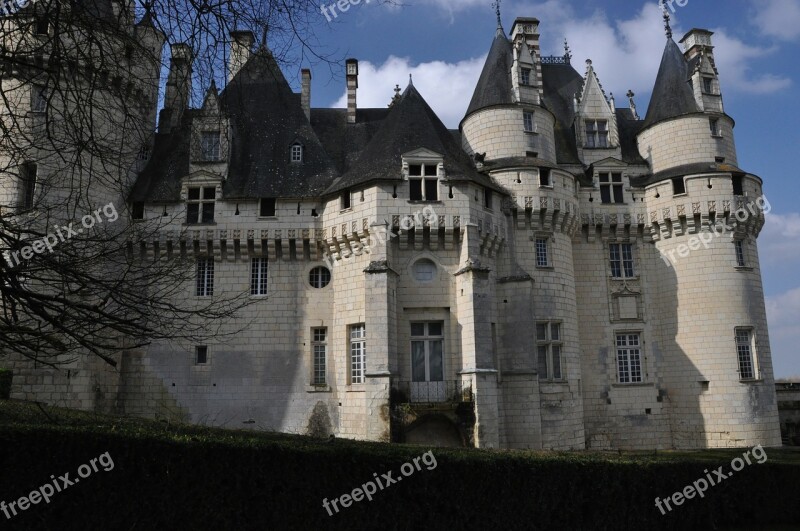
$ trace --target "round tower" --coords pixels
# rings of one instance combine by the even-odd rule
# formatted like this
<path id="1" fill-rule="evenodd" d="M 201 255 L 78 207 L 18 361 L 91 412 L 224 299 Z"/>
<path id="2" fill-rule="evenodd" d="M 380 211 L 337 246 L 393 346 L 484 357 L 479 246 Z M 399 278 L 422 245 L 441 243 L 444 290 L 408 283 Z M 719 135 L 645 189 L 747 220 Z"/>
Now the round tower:
<path id="1" fill-rule="evenodd" d="M 649 351 L 655 361 L 657 376 L 667 394 L 664 401 L 670 415 L 674 447 L 780 445 L 775 394 L 763 291 L 756 243 L 768 204 L 763 196 L 761 179 L 738 168 L 733 133 L 734 121 L 724 113 L 709 31 L 694 29 L 683 38 L 684 54 L 673 40 L 668 26 L 668 39 L 643 129 L 638 136 L 639 153 L 651 164 L 652 173 L 644 182 L 648 227 L 655 249 L 650 264 L 657 283 L 653 313 L 655 336 Z"/>
<path id="2" fill-rule="evenodd" d="M 555 144 L 556 116 L 543 105 L 545 90 L 539 41 L 539 21 L 534 18 L 517 18 L 512 26 L 511 41 L 506 37 L 498 15 L 498 27 L 483 70 L 466 114 L 460 125 L 465 151 L 474 157 L 480 168 L 511 193 L 511 199 L 504 205 L 509 225 L 510 243 L 507 253 L 512 270 L 513 282 L 498 285 L 498 298 L 508 304 L 529 308 L 523 330 L 516 321 L 510 334 L 520 336 L 522 347 L 510 349 L 500 366 L 515 369 L 516 376 L 503 375 L 504 386 L 512 378 L 525 379 L 523 372 L 528 369 L 529 379 L 507 385 L 529 386 L 536 401 L 528 405 L 537 412 L 540 424 L 530 433 L 516 433 L 512 427 L 507 427 L 507 437 L 537 441 L 545 448 L 581 448 L 585 447 L 582 402 L 573 398 L 579 396 L 580 367 L 578 327 L 572 240 L 579 219 L 575 176 L 558 168 Z"/>

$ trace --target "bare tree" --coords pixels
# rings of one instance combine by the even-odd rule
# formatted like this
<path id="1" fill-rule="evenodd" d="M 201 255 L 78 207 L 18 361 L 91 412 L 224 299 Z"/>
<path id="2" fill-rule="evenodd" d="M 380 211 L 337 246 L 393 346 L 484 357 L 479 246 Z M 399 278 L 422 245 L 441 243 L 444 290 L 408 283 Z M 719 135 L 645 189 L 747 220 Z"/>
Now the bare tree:
<path id="1" fill-rule="evenodd" d="M 313 26 L 325 22 L 318 2 L 298 0 L 154 0 L 137 9 L 132 2 L 112 0 L 39 0 L 0 20 L 0 98 L 2 105 L 0 152 L 0 296 L 0 355 L 11 353 L 54 366 L 88 352 L 114 365 L 114 353 L 160 340 L 196 340 L 217 335 L 248 301 L 247 294 L 235 293 L 205 299 L 182 296 L 195 278 L 194 268 L 180 251 L 141 252 L 138 241 L 157 241 L 169 218 L 133 223 L 125 200 L 152 147 L 161 82 L 165 76 L 162 66 L 163 45 L 180 42 L 190 45 L 195 58 L 194 75 L 199 92 L 225 69 L 230 31 L 245 28 L 260 33 L 263 45 L 268 31 L 271 52 L 280 64 L 319 63 L 336 65 L 335 54 L 322 54 Z"/>

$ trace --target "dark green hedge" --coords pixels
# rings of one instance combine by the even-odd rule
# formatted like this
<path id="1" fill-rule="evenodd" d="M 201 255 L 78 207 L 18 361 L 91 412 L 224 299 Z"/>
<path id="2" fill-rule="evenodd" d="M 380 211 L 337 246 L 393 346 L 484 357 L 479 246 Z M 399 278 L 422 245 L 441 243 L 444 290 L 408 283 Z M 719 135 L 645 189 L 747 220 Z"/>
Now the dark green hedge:
<path id="1" fill-rule="evenodd" d="M 100 530 L 203 529 L 313 530 L 318 529 L 378 530 L 483 529 L 716 529 L 734 526 L 746 528 L 757 522 L 765 530 L 776 524 L 800 523 L 800 465 L 769 463 L 749 466 L 706 492 L 706 498 L 689 500 L 664 517 L 654 506 L 655 496 L 664 498 L 705 475 L 702 470 L 724 464 L 728 469 L 730 457 L 714 465 L 703 461 L 599 458 L 582 454 L 541 456 L 528 453 L 434 450 L 438 465 L 433 471 L 421 470 L 376 494 L 372 502 L 362 501 L 331 517 L 322 507 L 322 499 L 338 497 L 391 469 L 396 477 L 403 462 L 422 454 L 427 449 L 393 445 L 365 444 L 337 441 L 326 444 L 293 444 L 290 440 L 252 443 L 222 444 L 201 439 L 178 442 L 164 438 L 105 433 L 84 429 L 8 426 L 0 427 L 0 500 L 12 501 L 67 471 L 73 479 L 79 466 L 108 451 L 116 466 L 111 472 L 98 472 L 53 497 L 49 505 L 37 504 L 8 521 L 0 512 L 0 529 L 96 529 Z"/>

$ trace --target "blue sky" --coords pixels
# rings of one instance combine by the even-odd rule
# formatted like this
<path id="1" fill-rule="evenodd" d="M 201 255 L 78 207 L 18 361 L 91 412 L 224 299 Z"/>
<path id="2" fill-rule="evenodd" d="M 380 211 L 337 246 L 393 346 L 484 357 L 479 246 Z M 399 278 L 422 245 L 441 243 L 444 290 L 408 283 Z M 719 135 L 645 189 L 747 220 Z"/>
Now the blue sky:
<path id="1" fill-rule="evenodd" d="M 800 360 L 796 347 L 800 341 L 800 211 L 796 157 L 800 152 L 800 115 L 797 102 L 800 97 L 800 0 L 685 0 L 675 1 L 672 23 L 676 41 L 693 26 L 714 30 L 714 40 L 726 111 L 738 122 L 735 130 L 740 167 L 765 179 L 765 192 L 772 208 L 759 242 L 776 377 L 800 376 Z M 315 33 L 325 51 L 360 60 L 359 107 L 383 107 L 390 101 L 395 84 L 405 87 L 411 72 L 415 85 L 447 126 L 456 129 L 469 101 L 497 26 L 490 0 L 407 0 L 403 6 L 381 4 L 376 0 L 363 0 L 329 22 L 321 12 Z M 662 17 L 656 1 L 587 0 L 503 1 L 502 20 L 507 31 L 516 17 L 538 17 L 544 55 L 562 55 L 564 37 L 569 40 L 575 68 L 583 74 L 586 59 L 591 58 L 605 90 L 616 95 L 617 106 L 628 106 L 624 94 L 632 88 L 640 115 L 645 113 L 665 42 Z M 345 106 L 343 72 L 332 73 L 327 65 L 305 64 L 313 70 L 312 103 L 314 107 L 341 107 Z M 299 72 L 295 69 L 285 74 L 299 92 Z"/>

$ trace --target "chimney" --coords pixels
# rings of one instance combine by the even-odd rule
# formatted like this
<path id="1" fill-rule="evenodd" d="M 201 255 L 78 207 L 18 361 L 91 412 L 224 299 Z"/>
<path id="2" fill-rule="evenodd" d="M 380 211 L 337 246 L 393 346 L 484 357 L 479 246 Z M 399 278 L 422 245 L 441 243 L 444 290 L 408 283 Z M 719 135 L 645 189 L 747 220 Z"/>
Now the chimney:
<path id="1" fill-rule="evenodd" d="M 356 110 L 357 112 L 356 96 L 358 85 L 358 61 L 352 58 L 346 60 L 346 71 L 347 93 L 347 123 L 356 123 Z"/>
<path id="2" fill-rule="evenodd" d="M 312 77 L 310 69 L 302 69 L 301 72 L 302 82 L 301 105 L 308 120 L 310 121 L 311 107 L 311 81 Z"/>
<path id="3" fill-rule="evenodd" d="M 254 36 L 252 32 L 248 30 L 242 31 L 232 31 L 230 34 L 231 38 L 229 63 L 228 68 L 228 81 L 229 83 L 249 59 L 254 42 Z"/>
<path id="4" fill-rule="evenodd" d="M 172 129 L 178 125 L 183 112 L 188 106 L 192 88 L 192 71 L 193 53 L 191 47 L 185 43 L 171 44 L 171 53 L 170 66 L 165 95 L 165 110 L 169 110 L 168 114 L 169 118 L 168 127 Z"/>

